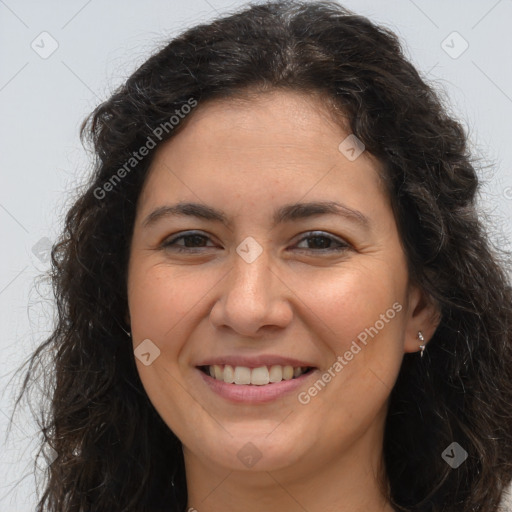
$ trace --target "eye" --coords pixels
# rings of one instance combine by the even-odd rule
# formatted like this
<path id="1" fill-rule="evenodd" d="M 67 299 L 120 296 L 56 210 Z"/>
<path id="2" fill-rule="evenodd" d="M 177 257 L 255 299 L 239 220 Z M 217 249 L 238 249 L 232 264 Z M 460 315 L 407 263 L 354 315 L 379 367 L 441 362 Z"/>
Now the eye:
<path id="1" fill-rule="evenodd" d="M 303 250 L 314 250 L 315 252 L 324 251 L 328 252 L 348 250 L 351 246 L 346 242 L 330 235 L 324 234 L 325 232 L 317 231 L 313 232 L 307 233 L 307 236 L 303 237 L 299 242 L 299 244 L 305 241 L 311 240 L 313 243 L 307 245 L 313 245 L 313 247 L 307 247 Z M 331 247 L 332 243 L 338 244 L 334 247 Z"/>
<path id="2" fill-rule="evenodd" d="M 161 245 L 162 248 L 164 248 L 179 252 L 198 252 L 194 250 L 202 248 L 200 247 L 205 247 L 204 243 L 211 238 L 205 235 L 198 232 L 187 232 L 176 237 L 169 239 L 165 240 Z M 177 244 L 177 242 L 183 239 L 184 245 Z"/>
<path id="3" fill-rule="evenodd" d="M 351 247 L 347 242 L 319 231 L 307 233 L 303 238 L 301 238 L 296 246 L 302 251 L 326 252 L 341 251 L 347 250 Z M 206 245 L 210 237 L 199 232 L 195 232 L 191 231 L 166 240 L 161 245 L 161 247 L 167 249 L 178 252 L 200 252 L 201 248 L 215 247 Z M 300 248 L 299 245 L 306 240 L 308 247 Z M 181 240 L 184 244 L 178 244 Z M 332 244 L 337 244 L 333 248 Z M 308 243 L 309 240 L 313 243 Z"/>

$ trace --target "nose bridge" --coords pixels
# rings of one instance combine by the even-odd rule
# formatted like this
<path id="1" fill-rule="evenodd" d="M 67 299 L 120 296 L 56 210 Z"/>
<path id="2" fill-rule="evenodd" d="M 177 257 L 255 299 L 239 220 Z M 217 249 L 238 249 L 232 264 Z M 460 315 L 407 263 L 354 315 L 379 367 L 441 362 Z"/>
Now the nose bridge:
<path id="1" fill-rule="evenodd" d="M 263 309 L 265 303 L 269 298 L 269 294 L 272 288 L 271 283 L 272 279 L 270 251 L 262 246 L 253 239 L 246 240 L 237 247 L 229 282 L 228 292 L 230 297 L 236 299 L 237 303 L 244 303 L 246 307 L 251 307 L 252 310 Z"/>
<path id="2" fill-rule="evenodd" d="M 214 324 L 218 326 L 224 325 L 230 327 L 239 334 L 250 335 L 256 333 L 260 327 L 267 325 L 277 325 L 284 326 L 290 317 L 286 312 L 287 308 L 283 304 L 279 305 L 283 298 L 278 296 L 276 277 L 272 269 L 272 257 L 270 251 L 252 239 L 242 242 L 237 248 L 233 258 L 231 270 L 227 276 L 221 289 L 221 294 L 211 313 L 211 318 Z"/>

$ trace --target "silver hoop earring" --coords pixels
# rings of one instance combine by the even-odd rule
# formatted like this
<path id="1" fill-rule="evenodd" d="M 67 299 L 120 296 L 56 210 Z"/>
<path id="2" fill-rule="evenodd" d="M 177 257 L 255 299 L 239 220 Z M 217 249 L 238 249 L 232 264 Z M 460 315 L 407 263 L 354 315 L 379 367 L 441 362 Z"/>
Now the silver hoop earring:
<path id="1" fill-rule="evenodd" d="M 418 334 L 418 339 L 421 341 L 419 342 L 424 342 L 424 337 L 421 331 L 419 331 Z M 425 349 L 425 344 L 421 344 L 420 346 L 421 352 L 421 357 L 423 357 Z"/>

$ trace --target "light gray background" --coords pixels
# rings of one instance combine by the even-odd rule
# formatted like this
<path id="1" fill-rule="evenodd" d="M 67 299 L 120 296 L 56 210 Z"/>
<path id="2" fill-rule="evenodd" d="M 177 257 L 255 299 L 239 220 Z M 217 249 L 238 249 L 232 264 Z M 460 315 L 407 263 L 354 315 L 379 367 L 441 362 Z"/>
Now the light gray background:
<path id="1" fill-rule="evenodd" d="M 36 501 L 32 456 L 36 443 L 36 428 L 26 407 L 17 415 L 10 436 L 4 439 L 13 404 L 13 395 L 20 385 L 21 376 L 10 380 L 23 360 L 50 331 L 53 312 L 46 285 L 35 288 L 34 279 L 49 266 L 45 250 L 58 234 L 74 187 L 80 184 L 90 169 L 90 162 L 78 139 L 78 128 L 84 117 L 147 58 L 151 51 L 185 28 L 242 5 L 242 1 L 213 0 L 159 1 L 110 0 L 34 1 L 0 0 L 0 221 L 2 250 L 0 254 L 0 388 L 0 431 L 2 435 L 0 451 L 0 511 L 33 512 Z M 493 227 L 492 232 L 497 245 L 504 247 L 512 233 L 512 152 L 510 120 L 512 113 L 512 0 L 435 1 L 417 0 L 380 1 L 374 0 L 346 0 L 345 6 L 393 29 L 406 45 L 408 56 L 428 80 L 444 91 L 453 113 L 469 128 L 474 153 L 489 165 L 483 174 L 482 205 Z M 46 59 L 39 55 L 52 48 L 50 37 L 39 35 L 46 30 L 58 44 L 57 50 Z M 465 43 L 453 31 L 457 31 L 470 46 L 456 58 Z M 444 40 L 450 47 L 451 57 L 442 46 Z"/>

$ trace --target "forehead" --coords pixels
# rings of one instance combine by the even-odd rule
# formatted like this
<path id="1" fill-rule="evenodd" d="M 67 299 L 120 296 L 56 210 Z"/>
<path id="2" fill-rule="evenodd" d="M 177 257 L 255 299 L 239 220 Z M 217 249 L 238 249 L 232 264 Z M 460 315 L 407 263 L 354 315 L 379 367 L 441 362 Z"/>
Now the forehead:
<path id="1" fill-rule="evenodd" d="M 217 149 L 224 151 L 276 146 L 280 146 L 281 151 L 288 145 L 296 150 L 304 149 L 321 151 L 332 145 L 332 136 L 336 140 L 348 133 L 348 120 L 335 117 L 326 100 L 317 93 L 308 94 L 290 90 L 275 90 L 262 93 L 249 93 L 231 98 L 213 99 L 199 105 L 185 121 L 185 129 L 178 134 L 181 144 L 192 144 L 192 139 L 199 137 L 213 141 L 221 146 L 212 145 L 208 148 L 213 151 Z M 235 147 L 241 142 L 245 143 L 239 147 Z"/>
<path id="2" fill-rule="evenodd" d="M 359 196 L 384 192 L 380 178 L 380 164 L 367 151 L 352 161 L 340 149 L 340 144 L 351 134 L 336 122 L 325 103 L 316 95 L 306 95 L 291 91 L 273 91 L 265 94 L 235 99 L 212 100 L 198 106 L 175 136 L 158 148 L 151 166 L 141 198 L 141 204 L 163 202 L 168 195 L 194 201 L 212 197 L 225 207 L 226 193 L 243 196 L 248 201 L 263 202 L 272 197 L 296 201 L 307 195 L 309 200 L 324 199 L 336 200 L 338 194 L 351 195 L 356 201 Z M 327 191 L 330 197 L 324 197 Z"/>

